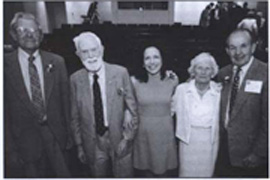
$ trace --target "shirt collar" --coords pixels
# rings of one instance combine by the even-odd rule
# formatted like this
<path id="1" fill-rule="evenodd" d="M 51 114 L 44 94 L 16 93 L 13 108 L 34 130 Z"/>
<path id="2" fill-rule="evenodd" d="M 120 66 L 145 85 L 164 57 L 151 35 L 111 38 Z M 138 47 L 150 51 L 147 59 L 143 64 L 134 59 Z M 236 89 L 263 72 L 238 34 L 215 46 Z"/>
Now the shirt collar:
<path id="1" fill-rule="evenodd" d="M 100 69 L 96 72 L 94 72 L 88 71 L 91 76 L 94 76 L 92 75 L 96 74 L 100 77 L 102 77 L 102 76 L 104 73 L 105 72 L 104 63 L 102 63 Z"/>
<path id="2" fill-rule="evenodd" d="M 22 57 L 24 59 L 28 59 L 30 56 L 28 53 L 21 48 L 19 46 L 18 51 L 19 57 Z M 36 50 L 33 54 L 34 57 L 36 58 L 40 56 L 39 51 L 40 50 Z"/>
<path id="3" fill-rule="evenodd" d="M 189 85 L 187 89 L 187 92 L 190 93 L 197 93 L 197 91 L 195 85 L 195 79 L 192 79 L 189 83 Z M 216 83 L 215 83 L 212 81 L 210 81 L 209 86 L 209 90 L 206 92 L 208 92 L 212 95 L 213 95 L 217 94 L 217 90 L 218 92 L 216 85 L 217 87 Z"/>
<path id="4" fill-rule="evenodd" d="M 244 73 L 247 72 L 252 63 L 254 59 L 254 57 L 252 56 L 249 62 L 241 67 L 241 71 Z M 236 72 L 237 71 L 237 67 L 235 64 L 233 67 L 233 71 Z"/>

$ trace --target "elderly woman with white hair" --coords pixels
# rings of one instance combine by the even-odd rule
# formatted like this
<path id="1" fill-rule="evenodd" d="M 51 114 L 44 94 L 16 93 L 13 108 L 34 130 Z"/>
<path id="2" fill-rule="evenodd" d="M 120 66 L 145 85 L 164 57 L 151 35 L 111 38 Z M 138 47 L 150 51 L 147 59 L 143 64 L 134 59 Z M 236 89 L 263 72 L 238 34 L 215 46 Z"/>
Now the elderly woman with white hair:
<path id="1" fill-rule="evenodd" d="M 211 80 L 218 72 L 218 66 L 216 63 L 214 58 L 208 53 L 201 53 L 191 60 L 191 65 L 188 70 L 190 77 L 190 81 L 181 84 L 177 86 L 173 99 L 173 109 L 176 113 L 177 122 L 176 129 L 176 135 L 179 140 L 179 177 L 212 177 L 217 154 L 218 145 L 219 119 L 219 107 L 221 86 Z"/>

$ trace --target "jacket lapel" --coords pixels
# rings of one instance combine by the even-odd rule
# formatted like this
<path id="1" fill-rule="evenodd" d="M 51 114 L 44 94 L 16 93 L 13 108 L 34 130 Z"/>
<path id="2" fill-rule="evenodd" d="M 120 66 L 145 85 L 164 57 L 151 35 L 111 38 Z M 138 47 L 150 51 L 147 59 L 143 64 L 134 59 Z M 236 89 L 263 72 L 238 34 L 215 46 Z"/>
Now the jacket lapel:
<path id="1" fill-rule="evenodd" d="M 223 86 L 221 98 L 221 111 L 222 109 L 221 116 L 221 123 L 224 124 L 225 119 L 226 115 L 227 107 L 229 99 L 230 91 L 232 83 L 232 79 L 233 75 L 232 67 L 231 65 L 228 69 L 228 70 L 224 77 L 222 77 Z M 224 78 L 227 76 L 231 79 L 228 82 L 227 81 L 226 83 Z"/>
<path id="2" fill-rule="evenodd" d="M 248 93 L 244 91 L 247 78 L 248 79 L 252 79 L 254 78 L 254 74 L 257 74 L 257 64 L 255 58 L 251 65 L 246 74 L 246 75 L 243 80 L 239 91 L 236 98 L 234 108 L 232 111 L 231 119 L 235 119 L 234 118 L 243 105 L 248 99 L 249 98 Z"/>
<path id="3" fill-rule="evenodd" d="M 22 74 L 18 58 L 18 51 L 16 50 L 13 54 L 11 58 L 4 61 L 9 65 L 5 67 L 4 71 L 5 71 L 7 75 L 10 75 L 10 79 L 5 79 L 8 80 L 9 80 L 13 87 L 16 92 L 17 92 L 18 96 L 18 97 L 28 110 L 35 115 L 36 113 L 34 109 L 35 109 L 31 101 L 26 88 Z"/>
<path id="4" fill-rule="evenodd" d="M 191 105 L 191 101 L 195 101 L 191 99 L 198 98 L 193 96 L 196 94 L 194 93 L 195 89 L 194 90 L 195 86 L 195 81 L 194 79 L 192 80 L 188 83 L 188 86 L 186 90 L 185 89 L 185 94 L 187 94 L 183 97 L 185 98 L 184 102 L 186 102 L 185 110 L 186 114 L 186 117 L 190 117 L 191 107 L 192 109 Z M 185 125 L 189 125 L 187 127 L 191 126 L 190 125 L 190 122 L 189 121 L 185 122 L 188 123 Z"/>
<path id="5" fill-rule="evenodd" d="M 49 100 L 54 82 L 54 73 L 53 68 L 56 68 L 54 64 L 53 63 L 53 59 L 51 59 L 51 57 L 46 55 L 43 51 L 40 51 L 40 54 L 43 68 L 44 80 L 45 98 L 46 105 Z"/>
<path id="6" fill-rule="evenodd" d="M 106 87 L 107 103 L 107 112 L 108 122 L 111 116 L 113 103 L 114 95 L 115 88 L 114 87 L 116 83 L 115 82 L 115 74 L 112 69 L 111 67 L 110 69 L 110 65 L 104 62 L 105 68 L 105 75 Z"/>

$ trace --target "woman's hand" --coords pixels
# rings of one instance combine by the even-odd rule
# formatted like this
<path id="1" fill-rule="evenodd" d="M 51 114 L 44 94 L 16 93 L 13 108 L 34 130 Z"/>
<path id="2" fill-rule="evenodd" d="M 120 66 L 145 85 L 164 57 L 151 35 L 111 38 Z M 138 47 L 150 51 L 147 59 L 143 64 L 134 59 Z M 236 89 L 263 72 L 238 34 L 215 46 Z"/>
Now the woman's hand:
<path id="1" fill-rule="evenodd" d="M 124 139 L 122 139 L 119 144 L 117 149 L 116 154 L 118 158 L 121 158 L 127 155 L 129 151 L 128 152 L 129 148 L 129 144 L 128 140 Z"/>

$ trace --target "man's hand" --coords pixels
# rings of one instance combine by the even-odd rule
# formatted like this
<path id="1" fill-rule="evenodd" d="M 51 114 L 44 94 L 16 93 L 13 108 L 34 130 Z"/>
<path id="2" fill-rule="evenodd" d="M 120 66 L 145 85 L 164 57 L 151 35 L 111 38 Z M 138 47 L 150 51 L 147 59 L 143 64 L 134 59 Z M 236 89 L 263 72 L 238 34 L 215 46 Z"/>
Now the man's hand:
<path id="1" fill-rule="evenodd" d="M 259 157 L 254 154 L 250 154 L 250 155 L 243 159 L 243 165 L 249 168 L 251 168 L 258 167 L 260 164 L 260 157 Z"/>
<path id="2" fill-rule="evenodd" d="M 86 164 L 87 160 L 86 162 L 86 156 L 83 149 L 81 145 L 79 146 L 78 147 L 78 157 L 81 163 Z"/>
<path id="3" fill-rule="evenodd" d="M 124 139 L 122 139 L 119 144 L 117 150 L 116 154 L 118 158 L 121 158 L 127 155 L 128 153 L 128 148 L 129 150 L 128 145 L 129 144 L 128 140 Z"/>

